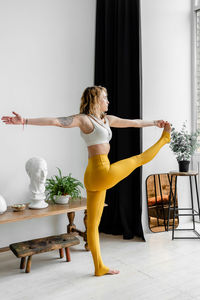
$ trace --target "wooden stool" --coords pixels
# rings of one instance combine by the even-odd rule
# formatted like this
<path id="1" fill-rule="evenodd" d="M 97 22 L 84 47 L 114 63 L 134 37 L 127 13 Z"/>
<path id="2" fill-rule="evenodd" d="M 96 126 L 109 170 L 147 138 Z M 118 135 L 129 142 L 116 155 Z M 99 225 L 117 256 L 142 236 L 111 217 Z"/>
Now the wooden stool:
<path id="1" fill-rule="evenodd" d="M 62 234 L 60 235 L 50 236 L 42 238 L 16 243 L 9 245 L 9 246 L 11 250 L 16 256 L 16 257 L 21 258 L 20 269 L 24 269 L 26 263 L 26 268 L 25 273 L 29 273 L 31 269 L 31 265 L 32 255 L 55 250 L 59 250 L 60 255 L 60 259 L 64 257 L 64 248 L 65 250 L 66 256 L 66 260 L 67 262 L 71 261 L 69 248 L 70 246 L 79 244 L 80 242 L 78 238 L 70 234 Z M 27 265 L 26 262 L 26 257 L 28 256 Z"/>

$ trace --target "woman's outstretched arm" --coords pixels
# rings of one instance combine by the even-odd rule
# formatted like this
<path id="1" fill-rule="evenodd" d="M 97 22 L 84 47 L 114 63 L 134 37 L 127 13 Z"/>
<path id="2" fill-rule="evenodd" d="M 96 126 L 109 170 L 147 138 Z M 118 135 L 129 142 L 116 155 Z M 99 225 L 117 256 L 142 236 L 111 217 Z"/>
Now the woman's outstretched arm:
<path id="1" fill-rule="evenodd" d="M 80 127 L 80 115 L 74 115 L 66 117 L 48 118 L 24 118 L 20 115 L 15 112 L 11 112 L 15 115 L 13 116 L 4 116 L 0 119 L 6 124 L 13 125 L 18 125 L 22 124 L 22 125 L 26 124 L 29 125 L 48 126 L 56 126 L 65 128 Z"/>
<path id="2" fill-rule="evenodd" d="M 122 128 L 135 127 L 139 128 L 143 127 L 156 126 L 160 128 L 163 128 L 166 122 L 163 120 L 145 121 L 146 120 L 136 119 L 125 119 L 121 118 L 111 115 L 107 115 L 107 117 L 109 121 L 111 127 Z"/>

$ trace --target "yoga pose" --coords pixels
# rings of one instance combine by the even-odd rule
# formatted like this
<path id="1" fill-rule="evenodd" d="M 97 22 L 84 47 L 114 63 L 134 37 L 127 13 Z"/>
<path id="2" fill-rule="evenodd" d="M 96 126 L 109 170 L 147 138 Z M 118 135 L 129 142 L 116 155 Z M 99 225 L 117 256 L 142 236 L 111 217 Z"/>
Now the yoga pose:
<path id="1" fill-rule="evenodd" d="M 106 115 L 108 108 L 107 90 L 103 87 L 99 86 L 87 87 L 82 95 L 80 109 L 80 114 L 65 117 L 51 118 L 40 118 L 28 119 L 23 118 L 18 114 L 13 111 L 14 117 L 6 116 L 2 117 L 2 121 L 7 124 L 23 124 L 47 126 L 57 126 L 66 128 L 79 127 L 81 135 L 85 142 L 88 148 L 88 165 L 85 172 L 84 178 L 84 182 L 87 192 L 87 235 L 88 245 L 93 257 L 95 269 L 95 275 L 99 276 L 107 274 L 118 274 L 119 270 L 113 270 L 103 264 L 100 251 L 99 238 L 99 234 L 98 229 L 103 210 L 106 193 L 106 190 L 112 187 L 126 177 L 137 168 L 153 159 L 163 145 L 170 142 L 170 134 L 171 128 L 168 122 L 161 120 L 151 121 L 124 119 L 111 115 Z M 160 128 L 164 128 L 163 132 L 159 140 L 151 147 L 141 154 L 125 159 L 121 160 L 110 165 L 108 155 L 110 148 L 109 142 L 112 136 L 111 127 L 123 128 L 128 127 L 146 127 L 149 126 L 156 126 Z"/>

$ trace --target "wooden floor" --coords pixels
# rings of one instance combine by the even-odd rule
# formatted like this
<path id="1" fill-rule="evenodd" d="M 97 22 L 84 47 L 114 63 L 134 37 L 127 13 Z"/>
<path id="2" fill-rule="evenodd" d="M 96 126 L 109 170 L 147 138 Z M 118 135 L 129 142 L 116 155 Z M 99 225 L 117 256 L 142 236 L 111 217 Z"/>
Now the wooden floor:
<path id="1" fill-rule="evenodd" d="M 33 256 L 31 273 L 27 274 L 18 268 L 20 261 L 10 252 L 0 253 L 0 291 L 1 299 L 8 300 L 56 299 L 60 300 L 64 299 L 77 300 L 77 299 L 94 300 L 120 299 L 127 300 L 151 300 L 160 299 L 165 300 L 172 299 L 181 300 L 200 299 L 200 240 L 171 240 L 171 232 L 163 232 L 161 233 L 152 233 L 146 234 L 146 243 L 138 239 L 130 240 L 123 240 L 121 236 L 115 236 L 100 234 L 102 253 L 104 263 L 109 266 L 120 269 L 120 274 L 113 276 L 109 275 L 100 277 L 93 276 L 93 266 L 90 252 L 83 250 L 84 243 L 81 241 L 80 245 L 71 247 L 71 262 L 66 263 L 64 259 L 58 259 L 58 255 L 57 251 Z"/>

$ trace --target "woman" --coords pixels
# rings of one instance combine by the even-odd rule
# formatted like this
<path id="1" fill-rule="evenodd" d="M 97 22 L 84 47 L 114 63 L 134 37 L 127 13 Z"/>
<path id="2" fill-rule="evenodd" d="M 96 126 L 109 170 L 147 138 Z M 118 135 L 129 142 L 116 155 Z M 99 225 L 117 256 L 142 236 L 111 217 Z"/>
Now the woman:
<path id="1" fill-rule="evenodd" d="M 84 182 L 87 192 L 87 236 L 89 248 L 92 254 L 95 268 L 95 275 L 99 276 L 107 274 L 118 274 L 120 271 L 110 269 L 104 265 L 101 258 L 99 240 L 99 235 L 98 228 L 103 210 L 106 190 L 112 187 L 131 173 L 136 168 L 152 160 L 161 148 L 163 146 L 170 141 L 170 133 L 171 129 L 169 123 L 162 120 L 150 121 L 123 119 L 110 115 L 106 115 L 109 102 L 107 98 L 107 93 L 106 89 L 100 86 L 87 87 L 82 95 L 80 109 L 80 114 L 66 117 L 50 118 L 43 118 L 25 119 L 15 112 L 13 117 L 7 116 L 2 116 L 2 121 L 7 124 L 23 124 L 46 126 L 58 126 L 66 128 L 79 127 L 82 137 L 85 141 L 88 148 L 88 165 L 85 172 L 84 178 Z M 111 165 L 107 156 L 109 152 L 110 148 L 109 142 L 112 136 L 111 127 L 123 128 L 128 127 L 146 127 L 149 126 L 156 126 L 160 128 L 164 128 L 161 138 L 151 147 L 141 154 L 125 159 L 119 161 Z"/>

